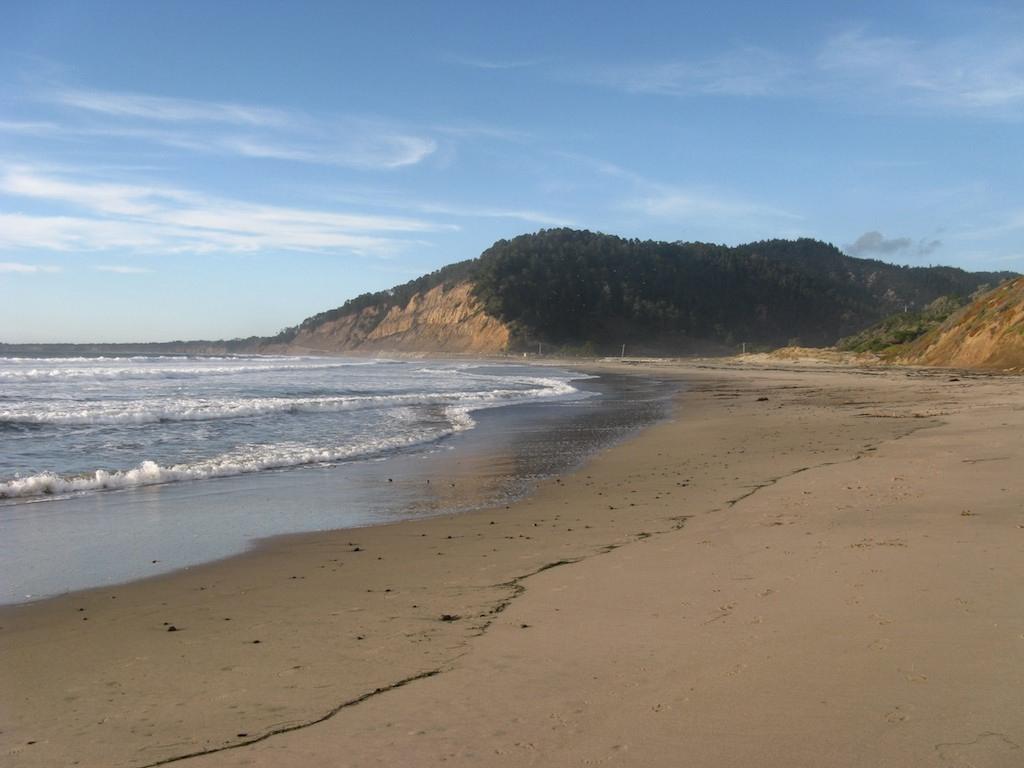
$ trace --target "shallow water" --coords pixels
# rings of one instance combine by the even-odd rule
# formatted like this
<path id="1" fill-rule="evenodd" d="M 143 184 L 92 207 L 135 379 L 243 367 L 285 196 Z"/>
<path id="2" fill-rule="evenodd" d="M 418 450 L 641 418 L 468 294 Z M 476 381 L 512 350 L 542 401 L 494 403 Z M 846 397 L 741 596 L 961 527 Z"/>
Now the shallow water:
<path id="1" fill-rule="evenodd" d="M 572 384 L 573 375 L 558 370 L 465 363 L 430 363 L 381 360 L 247 356 L 243 357 L 23 358 L 0 358 L 0 499 L 17 500 L 231 476 L 312 464 L 372 459 L 399 451 L 421 449 L 474 426 L 473 412 L 506 404 L 553 400 L 570 401 L 588 396 Z"/>
<path id="2" fill-rule="evenodd" d="M 444 432 L 433 440 L 342 461 L 321 462 L 190 481 L 124 487 L 118 490 L 76 492 L 55 500 L 16 499 L 0 506 L 0 603 L 22 602 L 72 590 L 137 579 L 239 553 L 261 538 L 287 533 L 355 527 L 391 522 L 405 518 L 462 511 L 501 503 L 527 493 L 538 479 L 575 467 L 589 454 L 666 415 L 674 383 L 617 376 L 583 379 L 570 372 L 514 366 L 474 366 L 460 363 L 497 380 L 541 379 L 562 382 L 574 391 L 538 397 L 510 399 L 514 404 L 467 411 L 473 427 Z"/>

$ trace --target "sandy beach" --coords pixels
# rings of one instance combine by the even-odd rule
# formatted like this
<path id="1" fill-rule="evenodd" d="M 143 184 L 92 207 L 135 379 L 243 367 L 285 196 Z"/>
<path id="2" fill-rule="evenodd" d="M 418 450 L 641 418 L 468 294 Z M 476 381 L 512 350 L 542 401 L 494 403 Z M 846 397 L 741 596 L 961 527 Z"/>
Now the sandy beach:
<path id="1" fill-rule="evenodd" d="M 530 496 L 510 507 L 363 529 L 277 538 L 244 555 L 139 582 L 0 609 L 0 737 L 5 766 L 418 766 L 422 765 L 853 766 L 1021 766 L 1024 762 L 1024 396 L 1020 378 L 933 370 L 651 362 L 605 368 L 679 377 L 687 382 L 673 417 L 592 458 L 579 471 L 545 482 Z"/>

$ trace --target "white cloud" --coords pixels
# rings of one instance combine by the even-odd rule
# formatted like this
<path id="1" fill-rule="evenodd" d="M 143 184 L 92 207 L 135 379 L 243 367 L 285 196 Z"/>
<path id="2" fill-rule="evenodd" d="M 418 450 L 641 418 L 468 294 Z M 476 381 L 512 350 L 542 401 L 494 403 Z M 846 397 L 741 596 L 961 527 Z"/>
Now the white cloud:
<path id="1" fill-rule="evenodd" d="M 182 191 L 166 188 L 144 187 L 96 182 L 70 181 L 40 174 L 28 168 L 15 166 L 0 173 L 0 192 L 15 196 L 67 202 L 107 214 L 143 215 L 159 208 L 158 199 L 185 201 L 190 196 Z"/>
<path id="2" fill-rule="evenodd" d="M 566 218 L 528 209 L 479 208 L 453 205 L 424 203 L 420 205 L 418 209 L 425 213 L 434 213 L 445 214 L 460 217 L 510 219 L 523 221 L 551 227 L 566 227 L 573 226 L 573 222 Z"/>
<path id="3" fill-rule="evenodd" d="M 544 226 L 559 227 L 573 226 L 573 222 L 566 218 L 529 209 L 513 209 L 467 206 L 455 204 L 427 202 L 396 203 L 396 207 L 404 208 L 428 214 L 439 214 L 463 218 L 486 218 L 519 220 Z"/>
<path id="4" fill-rule="evenodd" d="M 529 208 L 464 204 L 456 202 L 411 199 L 396 191 L 385 192 L 363 189 L 332 194 L 332 199 L 349 204 L 432 215 L 441 215 L 456 218 L 506 219 L 517 220 L 550 227 L 564 227 L 573 226 L 573 222 L 566 217 Z"/>
<path id="5" fill-rule="evenodd" d="M 225 123 L 239 125 L 274 127 L 286 127 L 294 124 L 294 117 L 285 111 L 266 107 L 245 105 L 226 102 L 214 102 L 163 97 L 143 94 L 89 90 L 59 90 L 52 95 L 53 100 L 66 106 L 115 117 L 130 117 L 156 121 Z"/>
<path id="6" fill-rule="evenodd" d="M 154 270 L 140 267 L 125 265 L 94 265 L 93 269 L 97 271 L 118 274 L 130 275 L 147 274 L 152 273 Z"/>
<path id="7" fill-rule="evenodd" d="M 125 249 L 150 253 L 200 252 L 319 251 L 338 249 L 369 255 L 387 256 L 413 244 L 404 234 L 457 230 L 456 226 L 414 218 L 275 206 L 209 196 L 176 188 L 95 182 L 88 178 L 66 178 L 22 166 L 0 170 L 0 193 L 73 209 L 75 213 L 44 214 L 0 213 L 0 247 L 41 248 L 61 251 Z"/>
<path id="8" fill-rule="evenodd" d="M 366 169 L 389 170 L 418 164 L 438 151 L 437 141 L 431 136 L 410 132 L 386 120 L 346 117 L 316 118 L 303 112 L 270 107 L 90 90 L 57 90 L 41 97 L 71 113 L 72 120 L 59 123 L 38 123 L 40 130 L 57 137 L 125 138 L 150 142 L 187 151 Z M 0 122 L 0 132 L 30 134 L 32 123 Z"/>
<path id="9" fill-rule="evenodd" d="M 685 189 L 662 185 L 658 189 L 630 200 L 626 206 L 652 217 L 677 219 L 712 220 L 716 221 L 758 218 L 797 220 L 802 217 L 778 208 L 725 195 L 711 190 Z"/>
<path id="10" fill-rule="evenodd" d="M 477 69 L 490 70 L 511 70 L 524 68 L 533 66 L 538 63 L 538 59 L 495 59 L 480 57 L 451 55 L 446 57 L 449 62 Z"/>
<path id="11" fill-rule="evenodd" d="M 742 97 L 795 97 L 850 104 L 877 110 L 906 112 L 910 108 L 989 116 L 1020 116 L 1024 104 L 1024 44 L 1019 35 L 979 33 L 926 41 L 913 38 L 870 34 L 864 27 L 850 28 L 824 39 L 807 51 L 784 52 L 751 46 L 739 46 L 702 59 L 679 58 L 660 62 L 596 69 L 582 78 L 627 92 L 682 96 L 697 94 Z"/>
<path id="12" fill-rule="evenodd" d="M 1024 230 L 1024 209 L 1016 209 L 1002 212 L 991 218 L 996 222 L 988 225 L 961 229 L 952 235 L 959 240 L 982 240 L 1002 237 L 1006 235 Z"/>
<path id="13" fill-rule="evenodd" d="M 854 89 L 861 98 L 881 100 L 885 103 L 896 99 L 909 100 L 917 107 L 945 108 L 969 112 L 998 112 L 1024 105 L 1024 43 L 1012 36 L 1004 40 L 948 39 L 927 43 L 909 38 L 869 35 L 862 29 L 852 29 L 830 38 L 822 45 L 816 63 L 821 70 L 848 90 Z"/>
<path id="14" fill-rule="evenodd" d="M 17 213 L 0 213 L 0 248 L 21 249 L 29 248 L 56 251 L 93 251 L 111 249 L 125 249 L 141 251 L 158 251 L 163 243 L 160 233 L 145 225 L 133 222 L 104 220 L 62 215 L 32 215 Z"/>
<path id="15" fill-rule="evenodd" d="M 432 126 L 432 130 L 440 134 L 457 138 L 484 139 L 491 139 L 521 144 L 529 141 L 534 137 L 531 133 L 522 130 L 472 121 L 457 123 L 446 123 Z"/>
<path id="16" fill-rule="evenodd" d="M 23 274 L 38 273 L 54 273 L 62 271 L 60 267 L 49 265 L 38 265 L 10 262 L 0 262 L 0 273 L 19 273 Z"/>
<path id="17" fill-rule="evenodd" d="M 62 128 L 56 123 L 45 121 L 32 121 L 0 120 L 0 132 L 5 133 L 33 135 L 59 133 Z"/>
<path id="18" fill-rule="evenodd" d="M 713 188 L 695 185 L 673 184 L 652 180 L 616 164 L 576 153 L 558 153 L 563 157 L 586 166 L 599 174 L 620 180 L 620 188 L 628 195 L 620 204 L 619 208 L 640 213 L 651 218 L 712 223 L 770 222 L 775 225 L 800 221 L 803 217 L 795 213 Z"/>
<path id="19" fill-rule="evenodd" d="M 763 48 L 745 46 L 702 60 L 674 60 L 651 64 L 610 69 L 599 72 L 592 78 L 598 82 L 632 92 L 681 96 L 689 94 L 740 96 L 771 96 L 790 90 L 794 67 L 787 57 Z"/>
<path id="20" fill-rule="evenodd" d="M 437 143 L 433 139 L 378 131 L 370 127 L 350 123 L 339 127 L 337 137 L 318 145 L 302 145 L 283 143 L 259 137 L 245 136 L 223 136 L 208 145 L 212 148 L 219 148 L 231 153 L 253 158 L 287 160 L 306 163 L 337 165 L 353 167 L 389 169 L 418 164 L 437 150 Z"/>

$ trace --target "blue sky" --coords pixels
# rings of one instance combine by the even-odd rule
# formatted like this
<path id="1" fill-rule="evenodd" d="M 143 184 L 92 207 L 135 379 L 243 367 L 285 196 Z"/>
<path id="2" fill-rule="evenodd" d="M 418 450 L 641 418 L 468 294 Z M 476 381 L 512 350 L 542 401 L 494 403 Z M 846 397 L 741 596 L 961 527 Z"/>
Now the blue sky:
<path id="1" fill-rule="evenodd" d="M 130 341 L 268 334 L 363 292 L 389 287 L 451 262 L 476 256 L 496 239 L 565 224 L 632 237 L 738 243 L 773 237 L 817 236 L 852 253 L 896 262 L 1024 271 L 1024 11 L 1018 3 L 631 2 L 407 3 L 163 2 L 60 2 L 7 0 L 0 38 L 0 341 Z"/>

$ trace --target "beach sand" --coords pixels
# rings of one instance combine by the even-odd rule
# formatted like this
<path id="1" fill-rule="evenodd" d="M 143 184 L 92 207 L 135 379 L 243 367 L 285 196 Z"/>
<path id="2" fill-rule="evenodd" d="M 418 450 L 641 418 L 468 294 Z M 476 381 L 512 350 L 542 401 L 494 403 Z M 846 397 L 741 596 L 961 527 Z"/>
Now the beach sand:
<path id="1" fill-rule="evenodd" d="M 577 472 L 545 482 L 528 498 L 505 508 L 357 530 L 282 537 L 242 556 L 151 579 L 0 610 L 0 751 L 7 766 L 147 766 L 173 761 L 188 766 L 623 765 L 654 766 L 1022 766 L 1024 757 L 1024 395 L 1020 378 L 892 369 L 652 363 L 612 368 L 681 376 L 690 382 L 674 417 L 594 457 Z"/>

